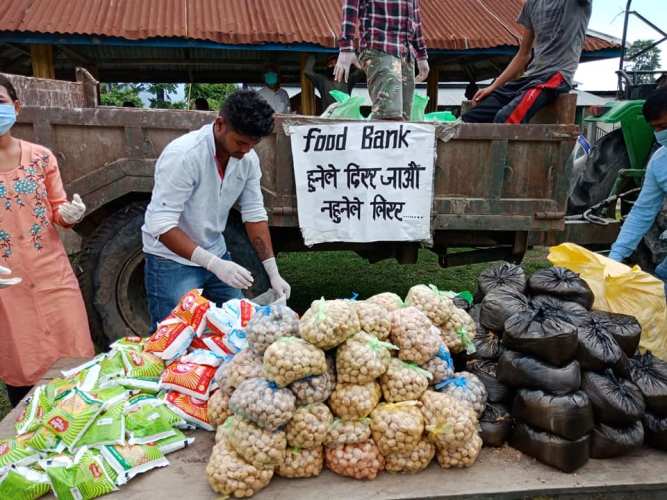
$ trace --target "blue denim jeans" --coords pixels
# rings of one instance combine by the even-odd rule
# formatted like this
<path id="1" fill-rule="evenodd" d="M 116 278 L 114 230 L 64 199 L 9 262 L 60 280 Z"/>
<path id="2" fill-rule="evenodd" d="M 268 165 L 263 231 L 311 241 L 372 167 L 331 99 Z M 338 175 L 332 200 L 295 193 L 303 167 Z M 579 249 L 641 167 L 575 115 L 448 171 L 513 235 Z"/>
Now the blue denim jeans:
<path id="1" fill-rule="evenodd" d="M 241 290 L 232 287 L 222 282 L 213 274 L 205 269 L 200 267 L 184 265 L 168 259 L 145 253 L 145 285 L 151 319 L 152 330 L 154 330 L 158 322 L 162 321 L 173 309 L 177 304 L 182 296 L 192 289 L 203 289 L 203 295 L 208 299 L 214 302 L 219 306 L 226 301 L 243 297 Z M 228 252 L 222 258 L 226 260 L 232 260 Z"/>
<path id="2" fill-rule="evenodd" d="M 655 269 L 655 273 L 654 271 L 655 276 L 665 282 L 665 293 L 667 297 L 667 258 L 661 262 Z"/>

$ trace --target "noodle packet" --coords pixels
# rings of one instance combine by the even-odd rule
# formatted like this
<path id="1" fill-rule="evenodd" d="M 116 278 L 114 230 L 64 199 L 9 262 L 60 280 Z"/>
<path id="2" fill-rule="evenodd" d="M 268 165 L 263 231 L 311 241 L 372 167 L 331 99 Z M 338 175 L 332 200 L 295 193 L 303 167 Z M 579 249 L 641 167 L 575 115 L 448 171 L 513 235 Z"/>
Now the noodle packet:
<path id="1" fill-rule="evenodd" d="M 189 325 L 174 315 L 169 315 L 166 319 L 158 324 L 155 333 L 145 341 L 144 352 L 151 352 L 164 361 L 169 362 L 176 359 L 185 353 L 195 336 L 195 332 L 192 326 Z"/>
<path id="2" fill-rule="evenodd" d="M 164 406 L 161 401 L 156 398 L 148 397 L 144 398 L 140 398 L 128 403 L 125 409 L 125 419 L 128 433 L 130 437 L 128 441 L 130 445 L 151 443 L 175 435 L 176 432 L 173 428 L 175 422 L 160 408 Z"/>
<path id="3" fill-rule="evenodd" d="M 51 430 L 44 426 L 43 426 L 32 432 L 21 435 L 16 438 L 17 443 L 20 447 L 27 448 L 41 452 L 40 454 L 61 453 L 65 452 L 65 444 Z"/>
<path id="4" fill-rule="evenodd" d="M 122 351 L 122 357 L 127 373 L 128 378 L 142 377 L 158 379 L 161 375 L 164 369 L 164 361 L 151 353 L 131 351 Z"/>
<path id="5" fill-rule="evenodd" d="M 78 443 L 79 447 L 85 446 L 120 445 L 125 445 L 125 416 L 124 414 L 125 402 L 121 401 L 112 406 L 106 411 L 97 417 L 97 418 L 82 437 Z"/>
<path id="6" fill-rule="evenodd" d="M 89 393 L 94 398 L 103 402 L 103 411 L 107 410 L 118 403 L 126 401 L 130 396 L 130 392 L 121 385 L 113 385 L 113 386 L 97 389 Z"/>
<path id="7" fill-rule="evenodd" d="M 46 396 L 45 386 L 38 386 L 30 397 L 25 403 L 16 423 L 16 431 L 18 435 L 24 434 L 35 430 L 40 426 L 41 420 L 46 413 L 52 408 Z"/>
<path id="8" fill-rule="evenodd" d="M 234 356 L 228 355 L 222 356 L 208 349 L 195 349 L 190 353 L 181 357 L 179 361 L 183 363 L 191 363 L 208 366 L 216 368 L 220 366 L 223 363 L 231 360 Z"/>
<path id="9" fill-rule="evenodd" d="M 220 357 L 228 359 L 234 357 L 234 352 L 229 348 L 225 342 L 225 337 L 221 335 L 207 333 L 200 337 L 195 337 L 191 345 L 191 349 L 204 350 L 208 350 Z"/>
<path id="10" fill-rule="evenodd" d="M 82 364 L 76 367 L 66 370 L 61 370 L 61 373 L 64 378 L 69 378 L 73 377 L 77 375 L 81 372 L 90 368 L 100 363 L 107 355 L 103 353 L 98 355 Z"/>
<path id="11" fill-rule="evenodd" d="M 167 455 L 185 448 L 190 445 L 195 441 L 195 437 L 188 437 L 180 431 L 176 431 L 175 435 L 162 439 L 150 444 L 158 447 L 163 454 L 163 455 Z"/>
<path id="12" fill-rule="evenodd" d="M 48 477 L 45 473 L 26 467 L 19 466 L 4 469 L 0 469 L 0 498 L 15 500 L 34 500 L 43 496 L 50 492 L 51 488 Z"/>
<path id="13" fill-rule="evenodd" d="M 76 386 L 76 382 L 74 380 L 59 378 L 57 378 L 52 380 L 44 386 L 45 396 L 48 404 L 52 406 L 65 396 Z"/>
<path id="14" fill-rule="evenodd" d="M 196 398 L 174 391 L 169 391 L 165 397 L 165 402 L 168 408 L 187 422 L 208 431 L 213 431 L 214 429 L 208 418 L 207 401 Z"/>
<path id="15" fill-rule="evenodd" d="M 169 462 L 157 446 L 141 445 L 133 445 L 117 446 L 106 446 L 101 448 L 102 455 L 107 461 L 109 465 L 117 474 L 116 484 L 120 486 L 124 485 L 131 479 L 138 475 L 153 469 L 168 466 Z"/>
<path id="16" fill-rule="evenodd" d="M 162 375 L 160 382 L 161 388 L 176 391 L 199 399 L 208 400 L 210 389 L 216 373 L 216 368 L 210 366 L 191 363 L 186 363 L 178 361 L 166 368 Z"/>
<path id="17" fill-rule="evenodd" d="M 100 372 L 98 386 L 101 387 L 105 387 L 114 383 L 116 379 L 126 375 L 126 370 L 122 355 L 119 351 L 111 351 L 105 355 L 104 359 L 99 363 L 100 367 Z"/>
<path id="18" fill-rule="evenodd" d="M 120 377 L 116 382 L 126 389 L 133 391 L 139 391 L 151 394 L 156 394 L 160 392 L 160 384 L 159 380 L 151 377 Z"/>
<path id="19" fill-rule="evenodd" d="M 104 407 L 104 403 L 78 388 L 74 388 L 71 392 L 58 401 L 52 410 L 48 412 L 44 418 L 44 426 L 46 427 L 64 442 L 70 451 L 76 447 L 78 442 L 102 411 Z"/>
<path id="20" fill-rule="evenodd" d="M 210 330 L 215 334 L 224 337 L 230 334 L 235 330 L 244 330 L 254 315 L 256 308 L 254 304 L 246 299 L 234 299 L 224 303 L 222 307 L 211 307 L 207 314 L 207 323 Z"/>
<path id="21" fill-rule="evenodd" d="M 21 446 L 15 439 L 4 439 L 0 441 L 0 468 L 11 465 L 18 465 L 27 466 L 39 461 L 41 457 L 38 451 Z"/>
<path id="22" fill-rule="evenodd" d="M 102 496 L 117 490 L 114 480 L 110 475 L 102 457 L 86 448 L 81 448 L 73 458 L 65 456 L 59 456 L 43 462 L 42 467 L 48 476 L 52 488 L 58 500 L 86 500 Z"/>
<path id="23" fill-rule="evenodd" d="M 211 303 L 203 297 L 201 289 L 193 289 L 184 295 L 172 312 L 170 316 L 176 317 L 192 327 L 197 336 L 202 336 L 207 324 L 206 318 L 208 312 L 211 308 Z"/>
<path id="24" fill-rule="evenodd" d="M 76 387 L 85 392 L 89 392 L 98 386 L 100 381 L 101 367 L 98 363 L 92 366 L 81 371 L 71 378 L 69 378 L 75 382 Z"/>
<path id="25" fill-rule="evenodd" d="M 111 344 L 110 348 L 113 351 L 126 351 L 128 350 L 138 352 L 143 352 L 144 343 L 145 339 L 141 337 L 135 336 L 130 336 L 128 337 L 124 337 Z"/>

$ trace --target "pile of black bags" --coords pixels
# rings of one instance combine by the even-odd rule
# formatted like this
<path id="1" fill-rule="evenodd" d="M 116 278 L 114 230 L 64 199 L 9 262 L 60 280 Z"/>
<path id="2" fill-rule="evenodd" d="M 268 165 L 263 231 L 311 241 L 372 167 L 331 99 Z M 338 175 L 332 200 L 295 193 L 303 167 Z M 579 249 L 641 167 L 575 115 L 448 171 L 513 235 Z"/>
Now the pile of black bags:
<path id="1" fill-rule="evenodd" d="M 646 410 L 643 416 L 643 424 L 646 444 L 654 448 L 667 451 L 667 363 L 654 357 L 650 352 L 643 355 L 638 355 L 628 362 L 629 378 L 638 388 L 645 400 Z"/>

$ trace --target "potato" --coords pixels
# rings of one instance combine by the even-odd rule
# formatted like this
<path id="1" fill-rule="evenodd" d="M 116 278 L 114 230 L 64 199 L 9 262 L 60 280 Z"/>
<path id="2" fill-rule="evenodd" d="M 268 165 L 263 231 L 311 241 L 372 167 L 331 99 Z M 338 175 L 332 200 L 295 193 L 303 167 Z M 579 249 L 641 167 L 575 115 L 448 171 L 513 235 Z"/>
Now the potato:
<path id="1" fill-rule="evenodd" d="M 287 449 L 285 460 L 276 470 L 276 474 L 281 477 L 290 478 L 306 478 L 319 476 L 322 470 L 324 461 L 324 451 L 322 446 L 307 449 L 293 448 Z"/>
<path id="2" fill-rule="evenodd" d="M 355 420 L 361 418 L 367 417 L 379 402 L 381 395 L 380 385 L 375 382 L 361 385 L 349 384 L 337 384 L 329 399 L 329 406 L 335 415 L 346 420 Z"/>
<path id="3" fill-rule="evenodd" d="M 416 401 L 407 401 L 400 403 L 382 403 L 375 408 L 370 416 L 371 420 L 370 424 L 373 438 L 383 456 L 391 454 L 406 453 L 412 450 L 421 440 L 424 429 L 424 419 L 419 407 L 420 403 Z"/>
<path id="4" fill-rule="evenodd" d="M 441 341 L 438 353 L 435 357 L 423 364 L 422 368 L 428 371 L 432 376 L 429 381 L 429 385 L 436 385 L 453 376 L 454 376 L 454 363 L 450 353 L 445 344 Z"/>
<path id="5" fill-rule="evenodd" d="M 451 353 L 459 353 L 465 351 L 469 354 L 473 354 L 475 351 L 473 340 L 476 335 L 476 324 L 472 317 L 467 312 L 462 309 L 455 307 L 452 314 L 445 323 L 439 326 L 440 336 L 447 346 Z"/>
<path id="6" fill-rule="evenodd" d="M 215 442 L 216 444 L 223 440 L 224 439 L 226 439 L 226 435 L 227 431 L 224 427 L 224 425 L 219 425 L 217 428 L 215 436 Z"/>
<path id="7" fill-rule="evenodd" d="M 375 479 L 380 472 L 384 469 L 384 459 L 373 441 L 370 440 L 363 443 L 355 444 L 348 444 L 325 448 L 325 462 L 328 469 L 337 474 L 343 476 L 361 480 L 370 480 Z"/>
<path id="8" fill-rule="evenodd" d="M 419 399 L 429 386 L 429 381 L 430 373 L 414 364 L 410 364 L 395 358 L 391 358 L 388 370 L 380 378 L 380 384 L 384 398 L 387 402 L 399 402 Z"/>
<path id="9" fill-rule="evenodd" d="M 403 300 L 397 294 L 389 292 L 385 292 L 373 296 L 365 300 L 364 302 L 380 306 L 388 312 L 392 312 L 404 306 Z"/>
<path id="10" fill-rule="evenodd" d="M 422 439 L 413 449 L 408 452 L 402 453 L 393 453 L 385 456 L 385 468 L 388 472 L 397 473 L 416 473 L 422 471 L 427 468 L 435 455 L 436 449 L 434 445 L 426 440 Z"/>
<path id="11" fill-rule="evenodd" d="M 343 420 L 339 418 L 335 418 L 328 430 L 324 445 L 333 446 L 345 444 L 354 444 L 364 442 L 370 439 L 371 435 L 370 423 L 370 419 L 366 418 L 362 418 L 357 420 Z"/>
<path id="12" fill-rule="evenodd" d="M 234 451 L 248 463 L 259 468 L 264 468 L 278 466 L 283 462 L 287 445 L 286 435 L 285 431 L 268 431 L 239 416 L 232 416 L 227 421 L 224 426 L 227 431 L 227 441 Z"/>
<path id="13" fill-rule="evenodd" d="M 284 305 L 276 305 L 272 306 L 259 307 L 253 316 L 246 326 L 246 330 L 249 346 L 256 353 L 263 355 L 267 348 L 280 337 L 291 336 L 298 336 L 299 324 L 299 319 L 298 314 L 288 307 Z"/>
<path id="14" fill-rule="evenodd" d="M 470 405 L 447 394 L 427 390 L 420 399 L 422 405 L 421 410 L 424 417 L 426 435 L 428 440 L 435 445 L 438 449 L 449 448 L 455 449 L 465 445 L 477 433 L 478 421 L 476 414 Z"/>
<path id="15" fill-rule="evenodd" d="M 354 307 L 360 322 L 361 330 L 376 337 L 382 341 L 386 340 L 389 336 L 391 328 L 391 321 L 386 308 L 378 304 L 367 301 L 359 301 L 354 303 Z"/>
<path id="16" fill-rule="evenodd" d="M 438 386 L 438 390 L 443 393 L 448 394 L 462 401 L 469 403 L 475 411 L 479 418 L 485 410 L 487 398 L 487 391 L 485 386 L 477 376 L 469 372 L 458 372 L 456 376 L 446 380 Z"/>
<path id="17" fill-rule="evenodd" d="M 359 319 L 352 302 L 345 300 L 326 300 L 322 299 L 313 302 L 311 306 L 302 317 L 299 324 L 299 334 L 305 340 L 322 349 L 327 350 L 337 346 L 361 330 Z"/>
<path id="18" fill-rule="evenodd" d="M 336 355 L 337 381 L 341 383 L 365 384 L 373 381 L 386 371 L 391 357 L 389 349 L 395 350 L 399 349 L 391 344 L 379 341 L 376 337 L 362 331 L 351 337 L 338 347 Z"/>
<path id="19" fill-rule="evenodd" d="M 295 396 L 297 405 L 302 406 L 326 401 L 330 396 L 336 385 L 336 377 L 333 358 L 327 356 L 327 370 L 324 374 L 317 376 L 310 376 L 292 383 L 288 386 Z"/>
<path id="20" fill-rule="evenodd" d="M 455 306 L 451 298 L 449 298 L 445 292 L 439 291 L 435 286 L 417 285 L 411 288 L 406 297 L 405 303 L 410 306 L 414 306 L 428 317 L 435 326 L 440 325 L 446 322 L 449 317 L 452 313 Z"/>
<path id="21" fill-rule="evenodd" d="M 221 391 L 231 396 L 235 389 L 243 382 L 251 378 L 263 377 L 263 367 L 262 358 L 250 350 L 247 349 L 236 354 L 232 360 L 222 365 L 218 370 L 216 374 L 216 379 Z"/>
<path id="22" fill-rule="evenodd" d="M 230 398 L 229 407 L 234 414 L 242 416 L 267 430 L 275 430 L 289 422 L 295 412 L 295 396 L 287 389 L 277 387 L 274 383 L 262 378 L 254 378 L 245 381 L 239 385 Z"/>
<path id="23" fill-rule="evenodd" d="M 437 353 L 439 349 L 440 341 L 438 333 L 433 327 L 432 323 L 424 314 L 414 307 L 406 307 L 393 312 L 392 315 L 392 327 L 390 339 L 393 344 L 399 347 L 399 358 L 405 361 L 411 361 L 418 364 L 422 364 L 433 358 Z"/>
<path id="24" fill-rule="evenodd" d="M 207 406 L 207 412 L 209 423 L 216 426 L 224 424 L 225 420 L 230 416 L 229 403 L 230 396 L 220 390 L 216 390 L 209 398 Z"/>
<path id="25" fill-rule="evenodd" d="M 456 468 L 467 468 L 472 466 L 476 461 L 482 448 L 483 442 L 480 436 L 475 434 L 466 444 L 458 448 L 446 448 L 437 450 L 437 461 L 443 469 Z"/>
<path id="26" fill-rule="evenodd" d="M 298 408 L 286 428 L 287 442 L 290 447 L 299 448 L 310 448 L 321 447 L 326 438 L 328 430 L 333 421 L 333 415 L 327 406 L 323 402 L 310 405 Z"/>
<path id="27" fill-rule="evenodd" d="M 293 382 L 309 376 L 316 376 L 325 373 L 327 369 L 326 358 L 324 351 L 298 337 L 281 337 L 269 346 L 264 353 L 264 368 L 265 376 L 283 388 Z"/>
<path id="28" fill-rule="evenodd" d="M 231 447 L 225 439 L 215 445 L 206 469 L 208 480 L 211 487 L 218 494 L 231 496 L 237 498 L 250 497 L 268 485 L 274 474 L 274 468 L 257 468 L 245 462 Z"/>

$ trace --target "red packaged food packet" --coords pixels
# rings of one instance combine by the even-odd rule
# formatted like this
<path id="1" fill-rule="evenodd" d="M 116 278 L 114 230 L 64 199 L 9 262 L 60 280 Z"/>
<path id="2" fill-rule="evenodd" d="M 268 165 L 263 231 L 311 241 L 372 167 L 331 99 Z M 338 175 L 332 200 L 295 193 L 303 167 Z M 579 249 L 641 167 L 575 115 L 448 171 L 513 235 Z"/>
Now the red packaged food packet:
<path id="1" fill-rule="evenodd" d="M 161 388 L 179 392 L 203 400 L 207 400 L 216 371 L 215 367 L 204 365 L 200 365 L 193 363 L 184 363 L 179 361 L 172 364 L 165 369 L 162 375 L 160 383 Z"/>
<path id="2" fill-rule="evenodd" d="M 175 391 L 167 392 L 165 402 L 170 409 L 189 423 L 197 426 L 205 430 L 211 431 L 215 430 L 208 418 L 208 401 L 189 396 Z"/>
<path id="3" fill-rule="evenodd" d="M 193 289 L 182 297 L 179 303 L 171 314 L 179 318 L 193 328 L 197 336 L 201 336 L 206 328 L 206 316 L 208 311 L 211 307 L 211 303 L 202 296 L 202 290 L 198 289 Z"/>
<path id="4" fill-rule="evenodd" d="M 187 349 L 195 336 L 195 332 L 192 326 L 191 326 L 172 314 L 170 314 L 164 321 L 158 324 L 156 331 L 152 336 L 147 339 L 144 345 L 144 351 L 153 353 L 165 361 L 169 362 L 181 356 Z"/>

